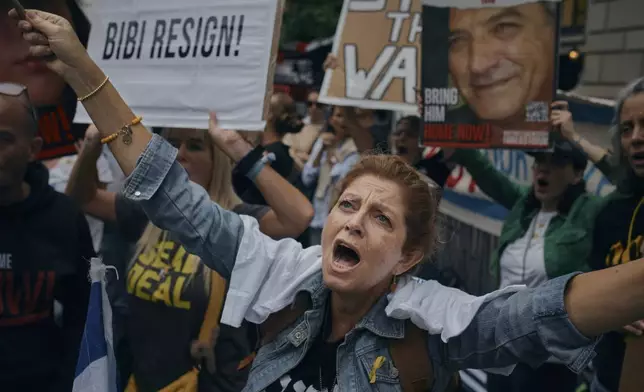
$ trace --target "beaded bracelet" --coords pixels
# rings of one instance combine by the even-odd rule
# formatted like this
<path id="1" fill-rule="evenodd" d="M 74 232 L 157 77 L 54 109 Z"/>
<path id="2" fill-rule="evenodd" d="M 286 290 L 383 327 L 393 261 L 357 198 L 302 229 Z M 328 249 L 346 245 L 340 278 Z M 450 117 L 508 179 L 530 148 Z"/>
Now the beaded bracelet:
<path id="1" fill-rule="evenodd" d="M 101 144 L 105 144 L 110 143 L 122 135 L 124 144 L 129 145 L 132 143 L 132 126 L 134 126 L 141 123 L 142 119 L 142 116 L 137 116 L 131 123 L 124 126 L 118 131 L 108 136 L 101 139 Z"/>

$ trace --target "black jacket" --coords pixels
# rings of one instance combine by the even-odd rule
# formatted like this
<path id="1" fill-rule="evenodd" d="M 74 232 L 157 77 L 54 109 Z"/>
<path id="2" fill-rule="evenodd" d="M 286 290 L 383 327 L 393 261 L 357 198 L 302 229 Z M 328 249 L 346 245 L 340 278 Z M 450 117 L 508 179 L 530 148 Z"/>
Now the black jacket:
<path id="1" fill-rule="evenodd" d="M 24 201 L 0 208 L 0 390 L 8 392 L 17 391 L 71 391 L 79 345 L 84 326 L 90 287 L 88 276 L 89 259 L 95 255 L 87 222 L 81 210 L 66 196 L 55 191 L 48 184 L 48 170 L 40 163 L 30 164 L 25 180 L 30 186 L 30 194 Z M 62 320 L 57 323 L 54 319 L 54 301 L 59 302 L 63 308 Z"/>
<path id="2" fill-rule="evenodd" d="M 627 263 L 644 257 L 644 208 L 640 208 L 644 205 L 644 180 L 637 178 L 632 171 L 628 171 L 622 181 L 618 183 L 616 191 L 605 199 L 605 205 L 596 217 L 594 230 L 593 247 L 590 263 L 592 269 L 597 270 Z M 604 335 L 596 348 L 597 355 L 593 362 L 599 382 L 609 391 L 618 391 L 626 345 L 625 341 L 626 335 L 621 332 L 611 332 Z"/>

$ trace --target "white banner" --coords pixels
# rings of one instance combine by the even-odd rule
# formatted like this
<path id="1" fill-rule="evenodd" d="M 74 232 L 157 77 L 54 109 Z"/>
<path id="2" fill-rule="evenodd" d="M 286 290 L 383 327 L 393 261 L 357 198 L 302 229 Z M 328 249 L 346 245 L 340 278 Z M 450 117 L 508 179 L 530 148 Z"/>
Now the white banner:
<path id="1" fill-rule="evenodd" d="M 462 166 L 457 166 L 448 178 L 440 205 L 441 212 L 476 228 L 497 236 L 500 234 L 502 225 L 508 212 L 505 208 L 493 201 L 481 191 L 472 177 Z M 505 174 L 515 183 L 528 186 L 532 183 L 532 170 L 533 158 L 521 150 L 497 150 L 484 150 L 496 169 Z M 606 177 L 593 165 L 589 163 L 584 175 L 588 192 L 598 196 L 604 196 L 613 191 L 614 187 Z M 425 153 L 425 157 L 431 157 L 440 150 L 436 148 L 428 148 Z"/>
<path id="2" fill-rule="evenodd" d="M 263 130 L 265 101 L 267 86 L 272 77 L 271 55 L 277 21 L 279 0 L 101 0 L 93 3 L 89 11 L 92 27 L 88 48 L 90 55 L 110 78 L 112 82 L 136 114 L 143 116 L 145 125 L 187 128 L 206 128 L 208 124 L 208 113 L 213 110 L 217 112 L 222 127 L 241 130 Z M 80 104 L 75 122 L 86 123 L 91 121 Z"/>

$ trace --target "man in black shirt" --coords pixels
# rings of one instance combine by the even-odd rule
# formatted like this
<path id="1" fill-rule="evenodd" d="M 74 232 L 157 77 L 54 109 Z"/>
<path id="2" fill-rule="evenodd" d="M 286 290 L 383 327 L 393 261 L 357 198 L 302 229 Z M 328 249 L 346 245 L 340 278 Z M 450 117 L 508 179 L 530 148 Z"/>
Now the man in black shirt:
<path id="1" fill-rule="evenodd" d="M 281 141 L 285 135 L 297 133 L 301 131 L 304 125 L 296 110 L 295 103 L 291 97 L 283 93 L 275 93 L 271 98 L 269 112 L 265 129 L 262 134 L 261 145 L 266 154 L 271 154 L 270 167 L 310 198 L 312 191 L 303 185 L 301 178 L 301 174 L 289 152 L 289 147 Z M 253 182 L 247 178 L 245 174 L 233 170 L 233 182 L 234 190 L 245 203 L 256 205 L 267 205 L 266 201 Z M 305 231 L 298 239 L 304 246 L 308 246 L 309 232 Z"/>
<path id="2" fill-rule="evenodd" d="M 89 259 L 95 255 L 86 217 L 68 197 L 55 191 L 48 183 L 48 171 L 42 163 L 35 161 L 43 141 L 37 135 L 37 121 L 24 87 L 7 83 L 0 83 L 0 285 L 2 292 L 0 299 L 0 388 L 3 392 L 32 391 L 56 392 L 71 391 L 80 341 L 84 327 L 90 288 L 88 277 Z M 54 302 L 62 304 L 62 323 L 58 323 L 54 316 Z"/>
<path id="3" fill-rule="evenodd" d="M 291 97 L 283 93 L 276 93 L 271 98 L 269 112 L 265 129 L 262 134 L 261 145 L 266 153 L 274 154 L 270 163 L 271 168 L 294 185 L 298 186 L 301 182 L 299 173 L 289 152 L 289 147 L 281 141 L 286 134 L 300 132 L 304 124 L 296 111 L 295 103 Z M 266 205 L 266 201 L 252 182 L 244 174 L 233 173 L 233 182 L 235 191 L 244 202 L 257 205 Z"/>

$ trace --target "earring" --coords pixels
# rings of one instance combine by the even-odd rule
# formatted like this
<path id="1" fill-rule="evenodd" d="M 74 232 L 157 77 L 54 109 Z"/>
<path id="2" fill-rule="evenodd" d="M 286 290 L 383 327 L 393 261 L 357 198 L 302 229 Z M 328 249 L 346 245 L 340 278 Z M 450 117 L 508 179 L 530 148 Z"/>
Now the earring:
<path id="1" fill-rule="evenodd" d="M 397 275 L 393 275 L 392 280 L 390 287 L 390 292 L 393 293 L 396 291 L 398 282 L 398 277 Z"/>

